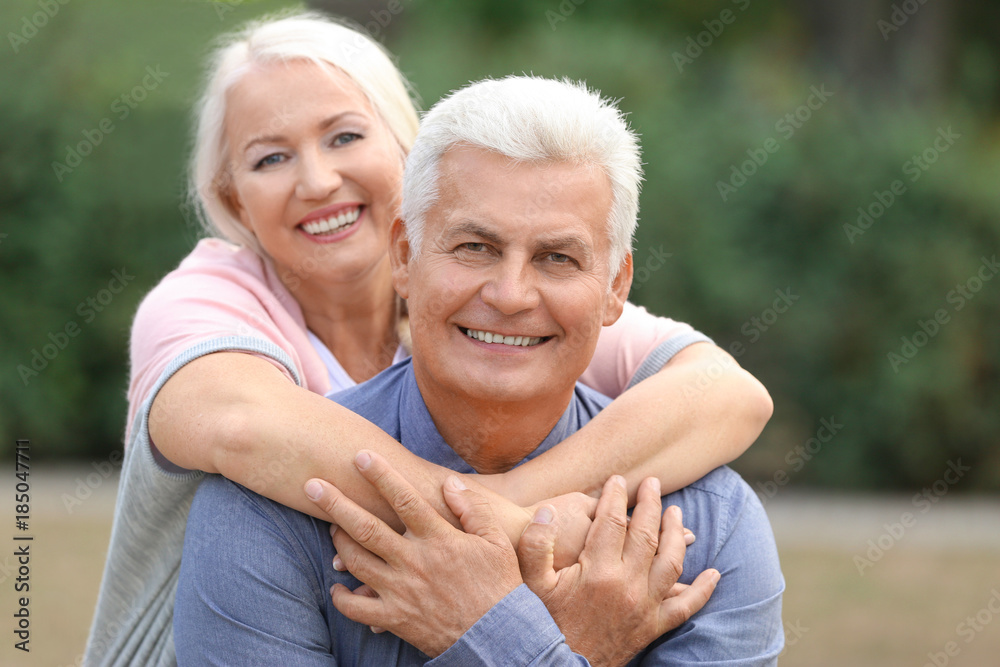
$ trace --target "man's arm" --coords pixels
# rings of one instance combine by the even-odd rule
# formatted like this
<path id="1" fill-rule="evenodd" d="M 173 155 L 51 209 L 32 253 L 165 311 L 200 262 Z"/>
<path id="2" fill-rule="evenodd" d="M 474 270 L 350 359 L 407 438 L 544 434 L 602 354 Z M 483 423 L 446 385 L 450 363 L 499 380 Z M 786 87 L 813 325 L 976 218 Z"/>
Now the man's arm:
<path id="1" fill-rule="evenodd" d="M 309 538 L 311 522 L 307 516 L 289 511 L 277 515 L 267 501 L 222 478 L 215 476 L 203 480 L 189 515 L 173 617 L 174 641 L 179 665 L 265 664 L 333 667 L 337 664 L 332 652 L 331 638 L 322 610 L 326 602 L 321 568 L 315 553 L 309 553 L 301 547 Z"/>

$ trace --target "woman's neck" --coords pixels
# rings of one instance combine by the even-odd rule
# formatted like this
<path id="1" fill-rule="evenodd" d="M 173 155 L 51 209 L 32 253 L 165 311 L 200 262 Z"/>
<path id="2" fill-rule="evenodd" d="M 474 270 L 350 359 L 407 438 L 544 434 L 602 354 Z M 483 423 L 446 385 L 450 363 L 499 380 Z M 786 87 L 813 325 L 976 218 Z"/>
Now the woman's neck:
<path id="1" fill-rule="evenodd" d="M 351 378 L 358 382 L 366 381 L 392 364 L 398 345 L 397 326 L 398 316 L 398 301 L 391 283 L 391 274 L 386 261 L 386 268 L 349 282 L 335 285 L 319 285 L 303 282 L 295 293 L 301 307 L 307 327 L 323 342 Z"/>

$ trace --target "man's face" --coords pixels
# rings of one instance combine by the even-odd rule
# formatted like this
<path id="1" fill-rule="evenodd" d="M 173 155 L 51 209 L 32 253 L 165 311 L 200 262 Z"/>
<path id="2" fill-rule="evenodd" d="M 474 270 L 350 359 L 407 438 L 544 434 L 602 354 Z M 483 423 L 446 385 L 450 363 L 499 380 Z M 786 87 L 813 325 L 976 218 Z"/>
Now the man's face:
<path id="1" fill-rule="evenodd" d="M 569 392 L 590 362 L 601 327 L 612 324 L 619 317 L 631 283 L 631 260 L 626 262 L 612 283 L 607 225 L 612 196 L 609 178 L 597 167 L 567 163 L 513 163 L 508 158 L 477 148 L 459 146 L 447 151 L 440 164 L 439 199 L 427 212 L 422 249 L 410 249 L 402 223 L 393 226 L 391 247 L 394 285 L 401 296 L 408 299 L 415 371 L 423 393 L 445 392 L 479 400 L 518 402 L 553 398 Z"/>

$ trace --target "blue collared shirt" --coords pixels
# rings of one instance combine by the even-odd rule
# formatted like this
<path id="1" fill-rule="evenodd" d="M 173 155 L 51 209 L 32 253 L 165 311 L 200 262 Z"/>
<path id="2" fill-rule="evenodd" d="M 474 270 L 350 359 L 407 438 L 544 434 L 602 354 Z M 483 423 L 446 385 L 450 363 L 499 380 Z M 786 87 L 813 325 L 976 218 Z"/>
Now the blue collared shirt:
<path id="1" fill-rule="evenodd" d="M 349 574 L 332 570 L 334 551 L 327 523 L 280 505 L 220 476 L 208 476 L 199 488 L 189 516 L 174 616 L 174 632 L 179 664 L 342 665 L 585 665 L 585 660 L 571 651 L 541 601 L 523 584 L 506 596 L 444 653 L 431 661 L 414 647 L 388 633 L 377 634 L 341 615 L 333 606 L 328 591 L 338 581 L 352 590 L 361 584 Z M 691 485 L 664 498 L 664 507 L 675 503 L 683 508 L 686 524 L 698 537 L 687 551 L 681 583 L 690 583 L 699 572 L 713 566 L 723 575 L 714 594 L 704 608 L 683 625 L 655 641 L 631 663 L 645 665 L 774 665 L 783 645 L 781 600 L 784 584 L 770 527 L 757 497 L 737 474 L 722 466 Z M 422 458 L 462 473 L 474 470 L 447 445 L 434 426 L 407 359 L 368 382 L 333 396 L 339 403 L 370 420 Z M 555 427 L 528 459 L 542 453 L 581 428 L 611 400 L 578 384 L 573 399 Z"/>

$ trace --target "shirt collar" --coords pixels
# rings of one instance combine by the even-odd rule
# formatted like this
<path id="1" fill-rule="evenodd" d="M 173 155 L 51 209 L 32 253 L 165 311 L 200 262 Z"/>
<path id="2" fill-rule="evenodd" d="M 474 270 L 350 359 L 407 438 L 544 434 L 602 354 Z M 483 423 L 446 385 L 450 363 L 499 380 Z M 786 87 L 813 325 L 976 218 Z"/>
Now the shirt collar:
<path id="1" fill-rule="evenodd" d="M 411 362 L 403 378 L 403 385 L 400 400 L 400 440 L 404 447 L 426 460 L 461 473 L 475 473 L 474 469 L 447 444 L 436 428 L 418 387 Z M 580 429 L 580 419 L 577 396 L 575 391 L 569 404 L 555 426 L 537 448 L 521 461 L 529 460 L 546 451 Z"/>

